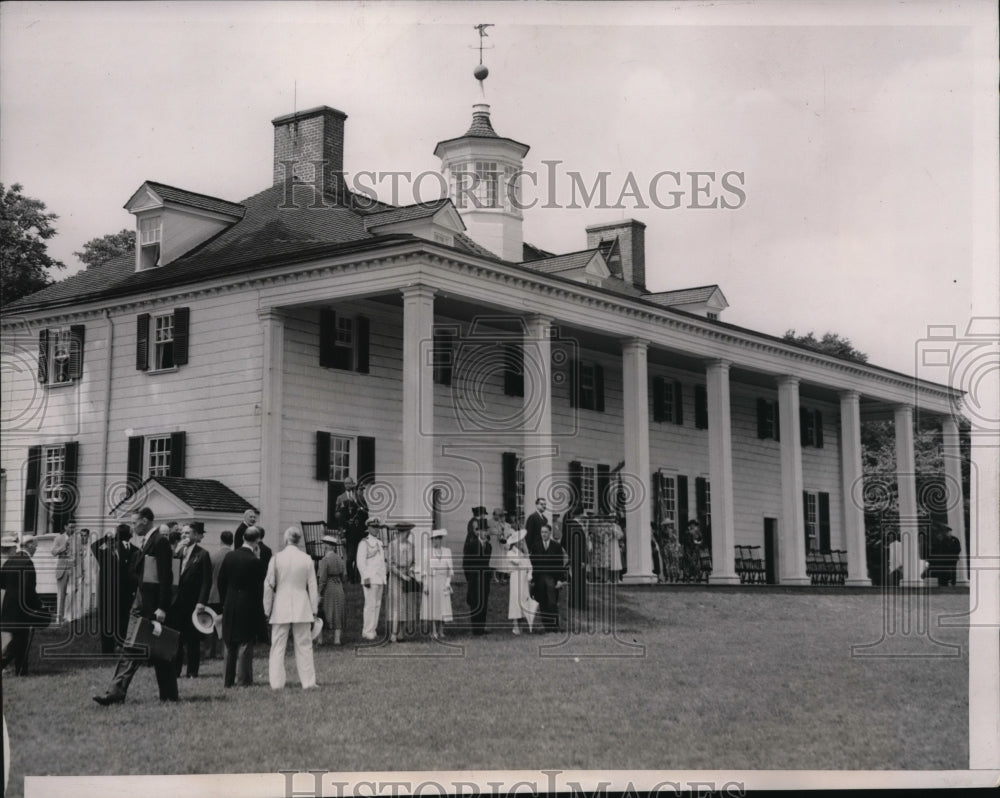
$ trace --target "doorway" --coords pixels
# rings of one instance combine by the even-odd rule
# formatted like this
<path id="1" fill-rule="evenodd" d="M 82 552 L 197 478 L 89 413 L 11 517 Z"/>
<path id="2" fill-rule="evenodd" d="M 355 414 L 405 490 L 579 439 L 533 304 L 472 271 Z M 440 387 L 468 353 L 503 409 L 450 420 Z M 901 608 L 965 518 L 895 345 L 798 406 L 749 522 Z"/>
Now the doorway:
<path id="1" fill-rule="evenodd" d="M 777 519 L 772 517 L 764 517 L 764 547 L 765 569 L 765 578 L 766 584 L 777 584 L 778 580 L 777 576 L 779 572 L 778 565 L 778 552 Z"/>

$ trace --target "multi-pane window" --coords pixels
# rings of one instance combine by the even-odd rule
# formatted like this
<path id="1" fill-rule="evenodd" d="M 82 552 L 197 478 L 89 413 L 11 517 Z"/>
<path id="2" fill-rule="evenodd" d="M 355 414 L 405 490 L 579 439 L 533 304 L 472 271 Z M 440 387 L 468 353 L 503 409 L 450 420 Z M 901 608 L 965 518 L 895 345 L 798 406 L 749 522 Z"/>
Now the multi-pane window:
<path id="1" fill-rule="evenodd" d="M 581 494 L 581 505 L 586 510 L 597 510 L 596 493 L 596 467 L 589 465 L 582 465 L 580 486 Z"/>
<path id="2" fill-rule="evenodd" d="M 522 460 L 518 457 L 515 475 L 515 518 L 511 520 L 519 529 L 524 522 L 526 516 L 525 507 L 525 475 L 524 464 Z"/>
<path id="3" fill-rule="evenodd" d="M 716 320 L 720 317 L 719 316 L 718 312 L 707 311 L 707 318 L 710 320 Z"/>
<path id="4" fill-rule="evenodd" d="M 42 500 L 48 504 L 54 504 L 63 500 L 63 487 L 65 472 L 65 446 L 54 446 L 44 448 L 44 478 L 42 482 Z"/>
<path id="5" fill-rule="evenodd" d="M 71 359 L 72 337 L 70 328 L 51 329 L 49 338 L 50 344 L 50 358 L 51 368 L 49 378 L 50 385 L 71 382 Z"/>
<path id="6" fill-rule="evenodd" d="M 580 407 L 590 409 L 595 408 L 596 390 L 596 384 L 595 367 L 593 363 L 581 363 L 579 375 Z"/>
<path id="7" fill-rule="evenodd" d="M 473 192 L 476 200 L 475 207 L 486 208 L 495 208 L 500 207 L 499 194 L 500 173 L 497 162 L 491 161 L 475 161 L 475 168 L 476 179 Z"/>
<path id="8" fill-rule="evenodd" d="M 659 473 L 659 494 L 658 498 L 660 517 L 660 523 L 669 522 L 676 530 L 677 518 L 676 483 L 674 477 Z"/>
<path id="9" fill-rule="evenodd" d="M 767 439 L 780 440 L 779 403 L 758 397 L 757 404 L 757 433 L 759 439 Z"/>
<path id="10" fill-rule="evenodd" d="M 804 494 L 805 510 L 805 517 L 807 548 L 810 552 L 819 550 L 819 529 L 818 518 L 817 495 L 815 492 L 808 492 Z"/>
<path id="11" fill-rule="evenodd" d="M 351 452 L 351 438 L 346 437 L 330 436 L 330 463 L 329 480 L 341 483 L 351 476 L 350 456 Z"/>
<path id="12" fill-rule="evenodd" d="M 164 477 L 171 475 L 171 460 L 172 448 L 170 436 L 158 436 L 148 438 L 147 477 Z"/>
<path id="13" fill-rule="evenodd" d="M 174 357 L 174 314 L 169 314 L 154 316 L 154 370 L 173 368 L 175 364 Z"/>
<path id="14" fill-rule="evenodd" d="M 704 530 L 711 530 L 711 488 L 709 480 L 705 478 L 704 483 L 704 503 L 701 509 L 702 518 L 701 519 Z"/>
<path id="15" fill-rule="evenodd" d="M 160 216 L 139 219 L 139 269 L 151 268 L 159 265 L 160 245 L 162 238 L 162 221 Z"/>

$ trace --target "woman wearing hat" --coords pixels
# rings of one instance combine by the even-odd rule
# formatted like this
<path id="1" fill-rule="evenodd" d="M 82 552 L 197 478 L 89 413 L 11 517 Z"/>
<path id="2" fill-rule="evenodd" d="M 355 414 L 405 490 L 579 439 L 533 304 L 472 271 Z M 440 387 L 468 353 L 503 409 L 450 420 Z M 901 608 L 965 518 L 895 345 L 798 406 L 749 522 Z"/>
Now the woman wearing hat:
<path id="1" fill-rule="evenodd" d="M 343 581 L 347 574 L 342 541 L 334 535 L 328 534 L 321 539 L 324 545 L 324 554 L 318 565 L 317 579 L 325 629 L 333 632 L 333 645 L 340 645 L 342 641 L 342 633 L 344 625 L 344 613 L 345 603 Z M 322 646 L 325 642 L 322 635 L 317 643 Z"/>
<path id="2" fill-rule="evenodd" d="M 513 623 L 512 632 L 516 635 L 521 634 L 520 621 L 523 617 L 528 625 L 528 632 L 532 630 L 537 603 L 529 596 L 529 586 L 531 567 L 525 543 L 526 529 L 509 532 L 503 559 L 509 578 L 508 618 Z"/>
<path id="3" fill-rule="evenodd" d="M 407 630 L 413 630 L 416 626 L 414 593 L 411 592 L 415 585 L 419 591 L 419 586 L 414 577 L 414 554 L 410 534 L 413 524 L 407 523 L 398 523 L 393 528 L 393 536 L 387 547 L 386 554 L 387 569 L 386 606 L 386 620 L 389 627 L 390 642 L 405 640 Z"/>
<path id="4" fill-rule="evenodd" d="M 427 558 L 426 573 L 420 574 L 423 590 L 421 608 L 421 618 L 430 622 L 432 638 L 437 639 L 444 636 L 444 623 L 453 620 L 451 601 L 453 568 L 451 551 L 442 545 L 447 532 L 443 529 L 435 529 L 430 532 L 431 548 Z"/>

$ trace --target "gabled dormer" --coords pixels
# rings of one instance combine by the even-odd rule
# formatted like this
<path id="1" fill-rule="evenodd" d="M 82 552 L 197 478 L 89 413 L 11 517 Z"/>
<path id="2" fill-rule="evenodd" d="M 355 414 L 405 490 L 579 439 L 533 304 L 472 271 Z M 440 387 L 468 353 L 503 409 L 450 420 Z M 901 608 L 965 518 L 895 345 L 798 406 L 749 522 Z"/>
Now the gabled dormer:
<path id="1" fill-rule="evenodd" d="M 607 263 L 600 250 L 595 248 L 567 254 L 525 262 L 523 265 L 547 274 L 554 274 L 586 284 L 601 288 L 605 279 L 613 275 Z"/>
<path id="2" fill-rule="evenodd" d="M 241 219 L 246 210 L 243 205 L 150 181 L 146 181 L 132 196 L 124 207 L 136 217 L 136 272 L 165 265 L 177 259 Z"/>
<path id="3" fill-rule="evenodd" d="M 700 287 L 646 294 L 643 299 L 653 302 L 664 307 L 669 307 L 695 314 L 711 319 L 718 319 L 721 313 L 729 304 L 719 286 L 714 284 Z"/>
<path id="4" fill-rule="evenodd" d="M 456 236 L 465 232 L 465 226 L 460 215 L 450 199 L 443 198 L 435 202 L 381 210 L 367 215 L 364 221 L 366 231 L 376 235 L 384 235 L 396 233 L 411 234 L 420 238 L 454 247 Z"/>

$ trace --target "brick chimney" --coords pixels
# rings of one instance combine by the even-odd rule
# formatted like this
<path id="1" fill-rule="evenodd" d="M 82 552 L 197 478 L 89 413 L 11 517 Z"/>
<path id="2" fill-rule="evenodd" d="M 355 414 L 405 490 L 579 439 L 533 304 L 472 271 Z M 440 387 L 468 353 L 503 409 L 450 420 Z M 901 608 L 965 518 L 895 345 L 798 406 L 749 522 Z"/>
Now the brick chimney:
<path id="1" fill-rule="evenodd" d="M 339 196 L 343 170 L 344 125 L 347 115 L 326 105 L 278 117 L 272 120 L 274 127 L 274 147 L 273 184 L 278 185 L 289 179 L 315 185 L 316 190 L 328 195 Z"/>
<path id="2" fill-rule="evenodd" d="M 642 290 L 646 290 L 645 279 L 645 253 L 644 238 L 645 224 L 633 219 L 629 219 L 616 222 L 586 227 L 588 249 L 599 248 L 603 244 L 609 244 L 617 238 L 618 242 L 617 251 L 621 258 L 620 269 L 609 263 L 612 273 L 620 272 L 626 282 Z"/>

